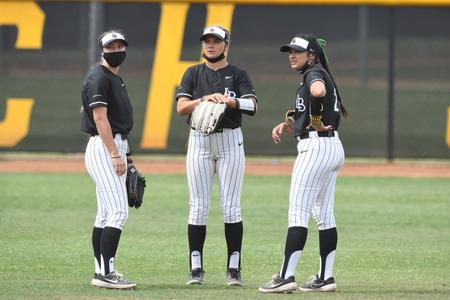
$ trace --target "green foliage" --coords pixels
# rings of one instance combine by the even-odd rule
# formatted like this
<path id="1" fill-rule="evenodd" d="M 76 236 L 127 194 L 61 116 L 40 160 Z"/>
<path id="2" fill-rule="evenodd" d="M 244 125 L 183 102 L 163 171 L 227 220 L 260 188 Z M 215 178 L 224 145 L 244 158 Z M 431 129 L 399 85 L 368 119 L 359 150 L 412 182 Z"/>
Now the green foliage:
<path id="1" fill-rule="evenodd" d="M 243 276 L 245 288 L 228 288 L 225 284 L 226 247 L 223 230 L 223 224 L 216 187 L 211 207 L 205 250 L 205 285 L 191 288 L 184 285 L 188 269 L 187 225 L 188 205 L 187 182 L 185 176 L 146 176 L 150 187 L 146 192 L 143 206 L 137 210 L 132 209 L 122 237 L 117 256 L 117 268 L 139 284 L 137 291 L 113 291 L 93 288 L 89 285 L 93 271 L 90 236 L 96 208 L 95 187 L 87 174 L 0 174 L 0 299 L 86 299 L 126 298 L 159 299 L 275 299 L 281 296 L 262 295 L 257 290 L 258 286 L 279 270 L 286 236 L 289 177 L 269 177 L 247 176 L 245 180 L 242 200 L 244 223 Z M 437 299 L 448 298 L 450 293 L 450 220 L 448 216 L 450 187 L 447 179 L 358 178 L 344 177 L 338 179 L 335 208 L 338 225 L 339 241 L 334 273 L 338 286 L 338 292 L 331 294 L 298 294 L 291 296 L 312 299 L 326 298 L 341 299 Z M 318 271 L 318 246 L 317 231 L 311 222 L 309 237 L 297 269 L 297 281 L 302 282 Z"/>

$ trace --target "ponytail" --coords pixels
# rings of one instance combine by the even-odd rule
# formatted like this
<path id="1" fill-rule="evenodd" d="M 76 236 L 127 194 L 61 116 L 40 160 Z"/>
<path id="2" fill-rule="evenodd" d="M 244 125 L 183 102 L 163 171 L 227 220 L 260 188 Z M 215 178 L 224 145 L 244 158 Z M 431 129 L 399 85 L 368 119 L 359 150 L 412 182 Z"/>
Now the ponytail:
<path id="1" fill-rule="evenodd" d="M 339 102 L 342 114 L 345 118 L 346 117 L 350 114 L 348 112 L 342 103 L 342 100 L 337 86 L 328 66 L 328 59 L 325 53 L 324 48 L 326 44 L 326 40 L 319 38 L 312 38 L 312 43 L 317 43 L 318 47 L 318 55 L 319 61 L 327 72 L 332 80 L 336 90 L 336 94 Z"/>

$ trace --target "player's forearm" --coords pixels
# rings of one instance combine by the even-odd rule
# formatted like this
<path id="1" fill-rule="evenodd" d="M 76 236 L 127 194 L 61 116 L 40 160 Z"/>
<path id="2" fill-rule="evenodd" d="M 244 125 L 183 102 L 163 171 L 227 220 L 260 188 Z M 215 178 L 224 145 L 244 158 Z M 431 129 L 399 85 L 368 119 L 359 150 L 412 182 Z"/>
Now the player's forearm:
<path id="1" fill-rule="evenodd" d="M 188 100 L 180 98 L 181 99 L 178 99 L 177 107 L 177 111 L 178 115 L 182 116 L 191 114 L 195 107 L 195 106 L 199 104 L 201 100 L 201 98 L 193 100 L 191 100 L 187 98 Z"/>
<path id="2" fill-rule="evenodd" d="M 98 132 L 103 142 L 107 148 L 111 156 L 111 157 L 115 157 L 120 156 L 120 154 L 114 141 L 112 130 L 110 124 L 107 120 L 101 119 L 95 121 L 97 129 Z"/>
<path id="3" fill-rule="evenodd" d="M 236 108 L 240 110 L 241 110 L 241 112 L 246 114 L 249 115 L 255 115 L 257 112 L 257 103 L 255 99 L 253 98 L 236 98 Z"/>
<path id="4" fill-rule="evenodd" d="M 287 133 L 293 133 L 294 131 L 293 123 L 284 122 L 285 126 L 284 127 L 284 132 Z"/>

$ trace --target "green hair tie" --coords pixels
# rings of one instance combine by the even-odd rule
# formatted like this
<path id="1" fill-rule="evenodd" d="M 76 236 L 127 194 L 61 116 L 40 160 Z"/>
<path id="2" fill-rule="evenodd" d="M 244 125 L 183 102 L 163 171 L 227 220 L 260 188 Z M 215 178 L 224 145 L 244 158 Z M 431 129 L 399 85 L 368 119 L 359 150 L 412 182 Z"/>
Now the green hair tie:
<path id="1" fill-rule="evenodd" d="M 327 43 L 325 39 L 320 38 L 316 38 L 317 43 L 318 43 L 321 48 L 325 58 L 326 62 L 329 63 L 329 61 L 324 50 L 324 46 L 325 47 Z"/>

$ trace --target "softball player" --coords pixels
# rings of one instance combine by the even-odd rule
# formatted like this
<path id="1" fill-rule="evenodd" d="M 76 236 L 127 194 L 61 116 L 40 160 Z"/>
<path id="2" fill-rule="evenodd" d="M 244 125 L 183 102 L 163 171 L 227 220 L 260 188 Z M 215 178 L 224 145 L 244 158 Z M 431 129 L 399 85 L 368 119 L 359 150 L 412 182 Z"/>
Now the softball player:
<path id="1" fill-rule="evenodd" d="M 188 225 L 189 254 L 190 270 L 186 285 L 195 284 L 201 284 L 203 280 L 203 247 L 206 235 L 206 227 L 214 175 L 217 174 L 220 199 L 225 225 L 225 235 L 228 249 L 227 270 L 227 284 L 241 286 L 242 282 L 240 270 L 243 229 L 240 204 L 240 198 L 244 173 L 245 161 L 243 138 L 241 130 L 242 114 L 253 115 L 257 112 L 256 95 L 249 77 L 245 71 L 227 62 L 226 56 L 230 42 L 230 33 L 221 26 L 206 27 L 201 37 L 203 56 L 207 62 L 190 67 L 186 70 L 176 94 L 177 104 L 177 111 L 179 115 L 190 115 L 199 102 L 204 101 L 223 102 L 227 104 L 227 109 L 222 121 L 220 131 L 209 135 L 192 130 L 190 132 L 186 163 L 190 198 L 189 202 L 190 206 Z"/>
<path id="2" fill-rule="evenodd" d="M 344 162 L 344 151 L 337 132 L 341 117 L 341 111 L 344 117 L 347 113 L 342 104 L 337 87 L 330 72 L 323 48 L 325 41 L 309 35 L 298 35 L 288 44 L 281 47 L 281 52 L 289 52 L 289 60 L 291 68 L 304 75 L 296 94 L 294 122 L 288 119 L 274 128 L 272 132 L 273 143 L 280 143 L 282 134 L 286 132 L 293 133 L 298 141 L 297 147 L 298 153 L 293 170 L 290 192 L 288 221 L 289 225 L 284 253 L 284 257 L 280 272 L 274 275 L 271 281 L 259 287 L 260 291 L 265 293 L 284 292 L 293 292 L 297 287 L 295 280 L 295 270 L 306 241 L 308 230 L 308 224 L 311 213 L 316 221 L 319 229 L 320 265 L 318 274 L 308 282 L 300 286 L 300 290 L 307 291 L 335 291 L 336 285 L 332 274 L 337 242 L 337 233 L 333 210 L 335 185 L 338 172 Z"/>
<path id="3" fill-rule="evenodd" d="M 134 288 L 136 284 L 126 279 L 114 269 L 115 256 L 123 226 L 128 219 L 128 203 L 125 183 L 126 177 L 126 155 L 129 149 L 127 137 L 133 127 L 132 108 L 124 82 L 118 74 L 120 65 L 125 58 L 127 42 L 123 34 L 117 31 L 109 31 L 101 35 L 98 40 L 102 55 L 101 62 L 90 71 L 83 83 L 82 96 L 83 105 L 82 109 L 81 130 L 91 135 L 85 153 L 85 163 L 87 171 L 96 184 L 97 212 L 92 235 L 92 242 L 94 254 L 95 273 L 91 283 L 94 286 L 107 288 L 122 289 Z"/>

